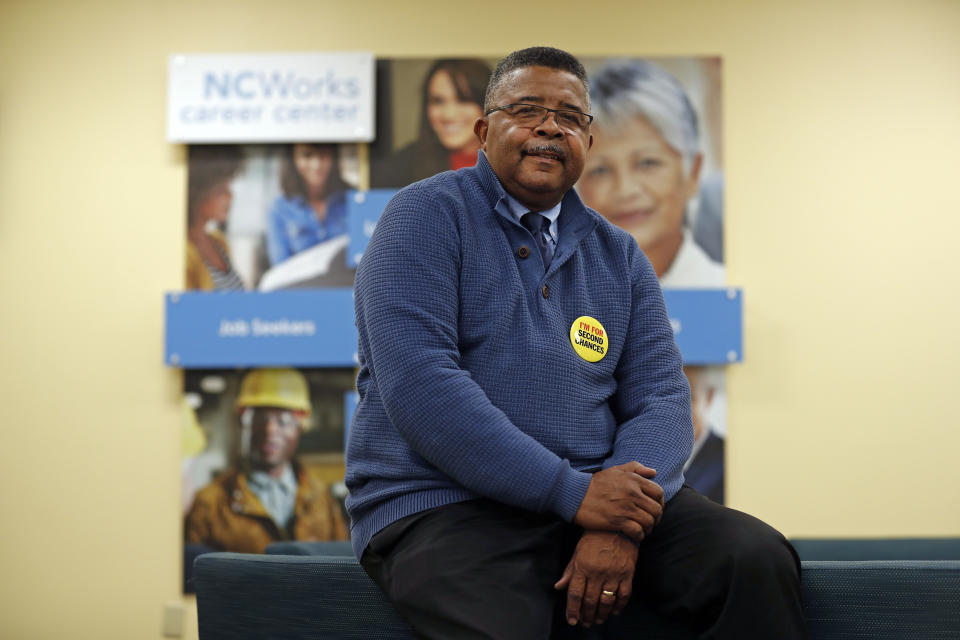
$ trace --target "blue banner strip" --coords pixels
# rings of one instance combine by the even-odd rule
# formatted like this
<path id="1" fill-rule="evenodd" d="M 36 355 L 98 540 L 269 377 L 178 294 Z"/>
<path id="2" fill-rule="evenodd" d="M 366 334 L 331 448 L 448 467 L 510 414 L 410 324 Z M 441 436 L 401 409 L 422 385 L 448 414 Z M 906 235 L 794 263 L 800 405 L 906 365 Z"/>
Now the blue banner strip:
<path id="1" fill-rule="evenodd" d="M 664 297 L 676 341 L 686 364 L 695 365 L 725 364 L 743 361 L 743 325 L 742 290 L 738 288 L 718 289 L 663 289 Z"/>
<path id="2" fill-rule="evenodd" d="M 267 293 L 245 292 L 208 293 L 202 292 L 169 293 L 166 297 L 166 338 L 165 361 L 168 365 L 186 368 L 226 368 L 262 366 L 345 367 L 356 366 L 357 335 L 354 323 L 353 291 L 349 288 L 291 290 Z M 742 292 L 739 288 L 721 289 L 665 289 L 664 296 L 677 343 L 687 364 L 724 364 L 743 361 Z"/>
<path id="3" fill-rule="evenodd" d="M 354 323 L 353 288 L 291 290 L 267 293 L 245 292 L 195 292 L 166 294 L 166 338 L 165 361 L 168 365 L 186 368 L 249 367 L 260 366 L 350 367 L 356 364 L 357 335 Z"/>
<path id="4" fill-rule="evenodd" d="M 397 193 L 396 189 L 373 189 L 366 191 L 348 190 L 346 200 L 350 240 L 349 249 L 347 253 L 347 266 L 354 269 L 360 261 L 378 220 L 389 201 Z"/>

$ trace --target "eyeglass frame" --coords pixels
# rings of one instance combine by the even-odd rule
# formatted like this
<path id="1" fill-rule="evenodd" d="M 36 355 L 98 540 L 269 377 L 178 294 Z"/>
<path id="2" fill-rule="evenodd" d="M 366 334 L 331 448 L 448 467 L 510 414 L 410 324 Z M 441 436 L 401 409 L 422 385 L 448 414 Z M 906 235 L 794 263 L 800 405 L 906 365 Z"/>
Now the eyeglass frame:
<path id="1" fill-rule="evenodd" d="M 588 119 L 586 126 L 575 131 L 586 131 L 590 126 L 594 120 L 594 115 L 573 109 L 556 109 L 534 104 L 526 103 L 510 103 L 508 104 L 494 107 L 486 111 L 484 115 L 486 117 L 497 111 L 503 111 L 511 107 L 520 106 L 526 106 L 544 110 L 544 115 L 541 121 L 534 125 L 530 125 L 534 128 L 541 126 L 549 117 L 551 113 L 558 114 L 553 117 L 558 127 L 570 130 L 559 123 L 559 113 L 575 113 Z M 508 113 L 506 113 L 510 118 L 516 117 Z"/>

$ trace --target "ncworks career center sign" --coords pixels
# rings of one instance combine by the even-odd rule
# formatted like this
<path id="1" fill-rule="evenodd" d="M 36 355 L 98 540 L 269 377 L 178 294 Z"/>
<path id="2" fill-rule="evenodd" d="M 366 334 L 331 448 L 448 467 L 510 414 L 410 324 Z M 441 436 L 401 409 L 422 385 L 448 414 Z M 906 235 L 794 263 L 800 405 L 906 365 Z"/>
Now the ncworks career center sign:
<path id="1" fill-rule="evenodd" d="M 374 58 L 372 53 L 333 53 L 269 54 L 248 54 L 172 55 L 169 60 L 167 135 L 170 142 L 196 143 L 295 142 L 368 142 L 374 140 Z"/>

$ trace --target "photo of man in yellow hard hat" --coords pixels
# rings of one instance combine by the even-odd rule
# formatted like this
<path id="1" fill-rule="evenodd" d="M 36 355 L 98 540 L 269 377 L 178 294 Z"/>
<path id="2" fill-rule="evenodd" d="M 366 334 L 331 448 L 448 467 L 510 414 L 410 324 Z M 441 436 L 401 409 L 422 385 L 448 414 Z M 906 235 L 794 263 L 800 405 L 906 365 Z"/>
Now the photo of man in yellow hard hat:
<path id="1" fill-rule="evenodd" d="M 311 541 L 348 539 L 347 530 L 340 506 L 332 497 L 327 486 L 314 477 L 295 457 L 303 433 L 311 428 L 311 401 L 307 381 L 300 372 L 292 369 L 255 369 L 244 375 L 236 402 L 236 420 L 240 428 L 238 463 L 220 474 L 196 493 L 185 520 L 185 542 L 228 551 L 260 553 L 272 542 L 291 540 Z"/>

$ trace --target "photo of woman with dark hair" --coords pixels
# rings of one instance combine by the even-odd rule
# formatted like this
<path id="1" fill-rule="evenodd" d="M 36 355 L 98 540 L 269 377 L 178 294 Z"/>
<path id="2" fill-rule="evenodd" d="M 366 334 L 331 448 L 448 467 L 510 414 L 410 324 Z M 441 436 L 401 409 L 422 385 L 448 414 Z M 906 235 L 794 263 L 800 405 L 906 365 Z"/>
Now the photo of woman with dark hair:
<path id="1" fill-rule="evenodd" d="M 280 180 L 283 194 L 276 198 L 269 210 L 267 225 L 267 246 L 270 264 L 275 265 L 298 253 L 334 237 L 347 233 L 346 190 L 351 187 L 342 179 L 338 145 L 298 143 L 286 146 L 282 158 Z"/>
<path id="2" fill-rule="evenodd" d="M 231 263 L 229 246 L 223 232 L 229 214 L 232 201 L 231 182 L 241 168 L 243 160 L 241 148 L 231 145 L 191 145 L 188 149 L 189 167 L 188 182 L 186 266 L 186 288 L 190 290 L 244 290 L 244 285 Z"/>
<path id="3" fill-rule="evenodd" d="M 443 171 L 473 166 L 476 162 L 479 143 L 474 132 L 474 123 L 481 117 L 485 90 L 491 73 L 489 65 L 481 60 L 469 59 L 441 59 L 433 62 L 424 77 L 421 93 L 419 129 L 417 139 L 390 155 L 374 162 L 371 171 L 371 185 L 376 188 L 398 188 Z"/>

